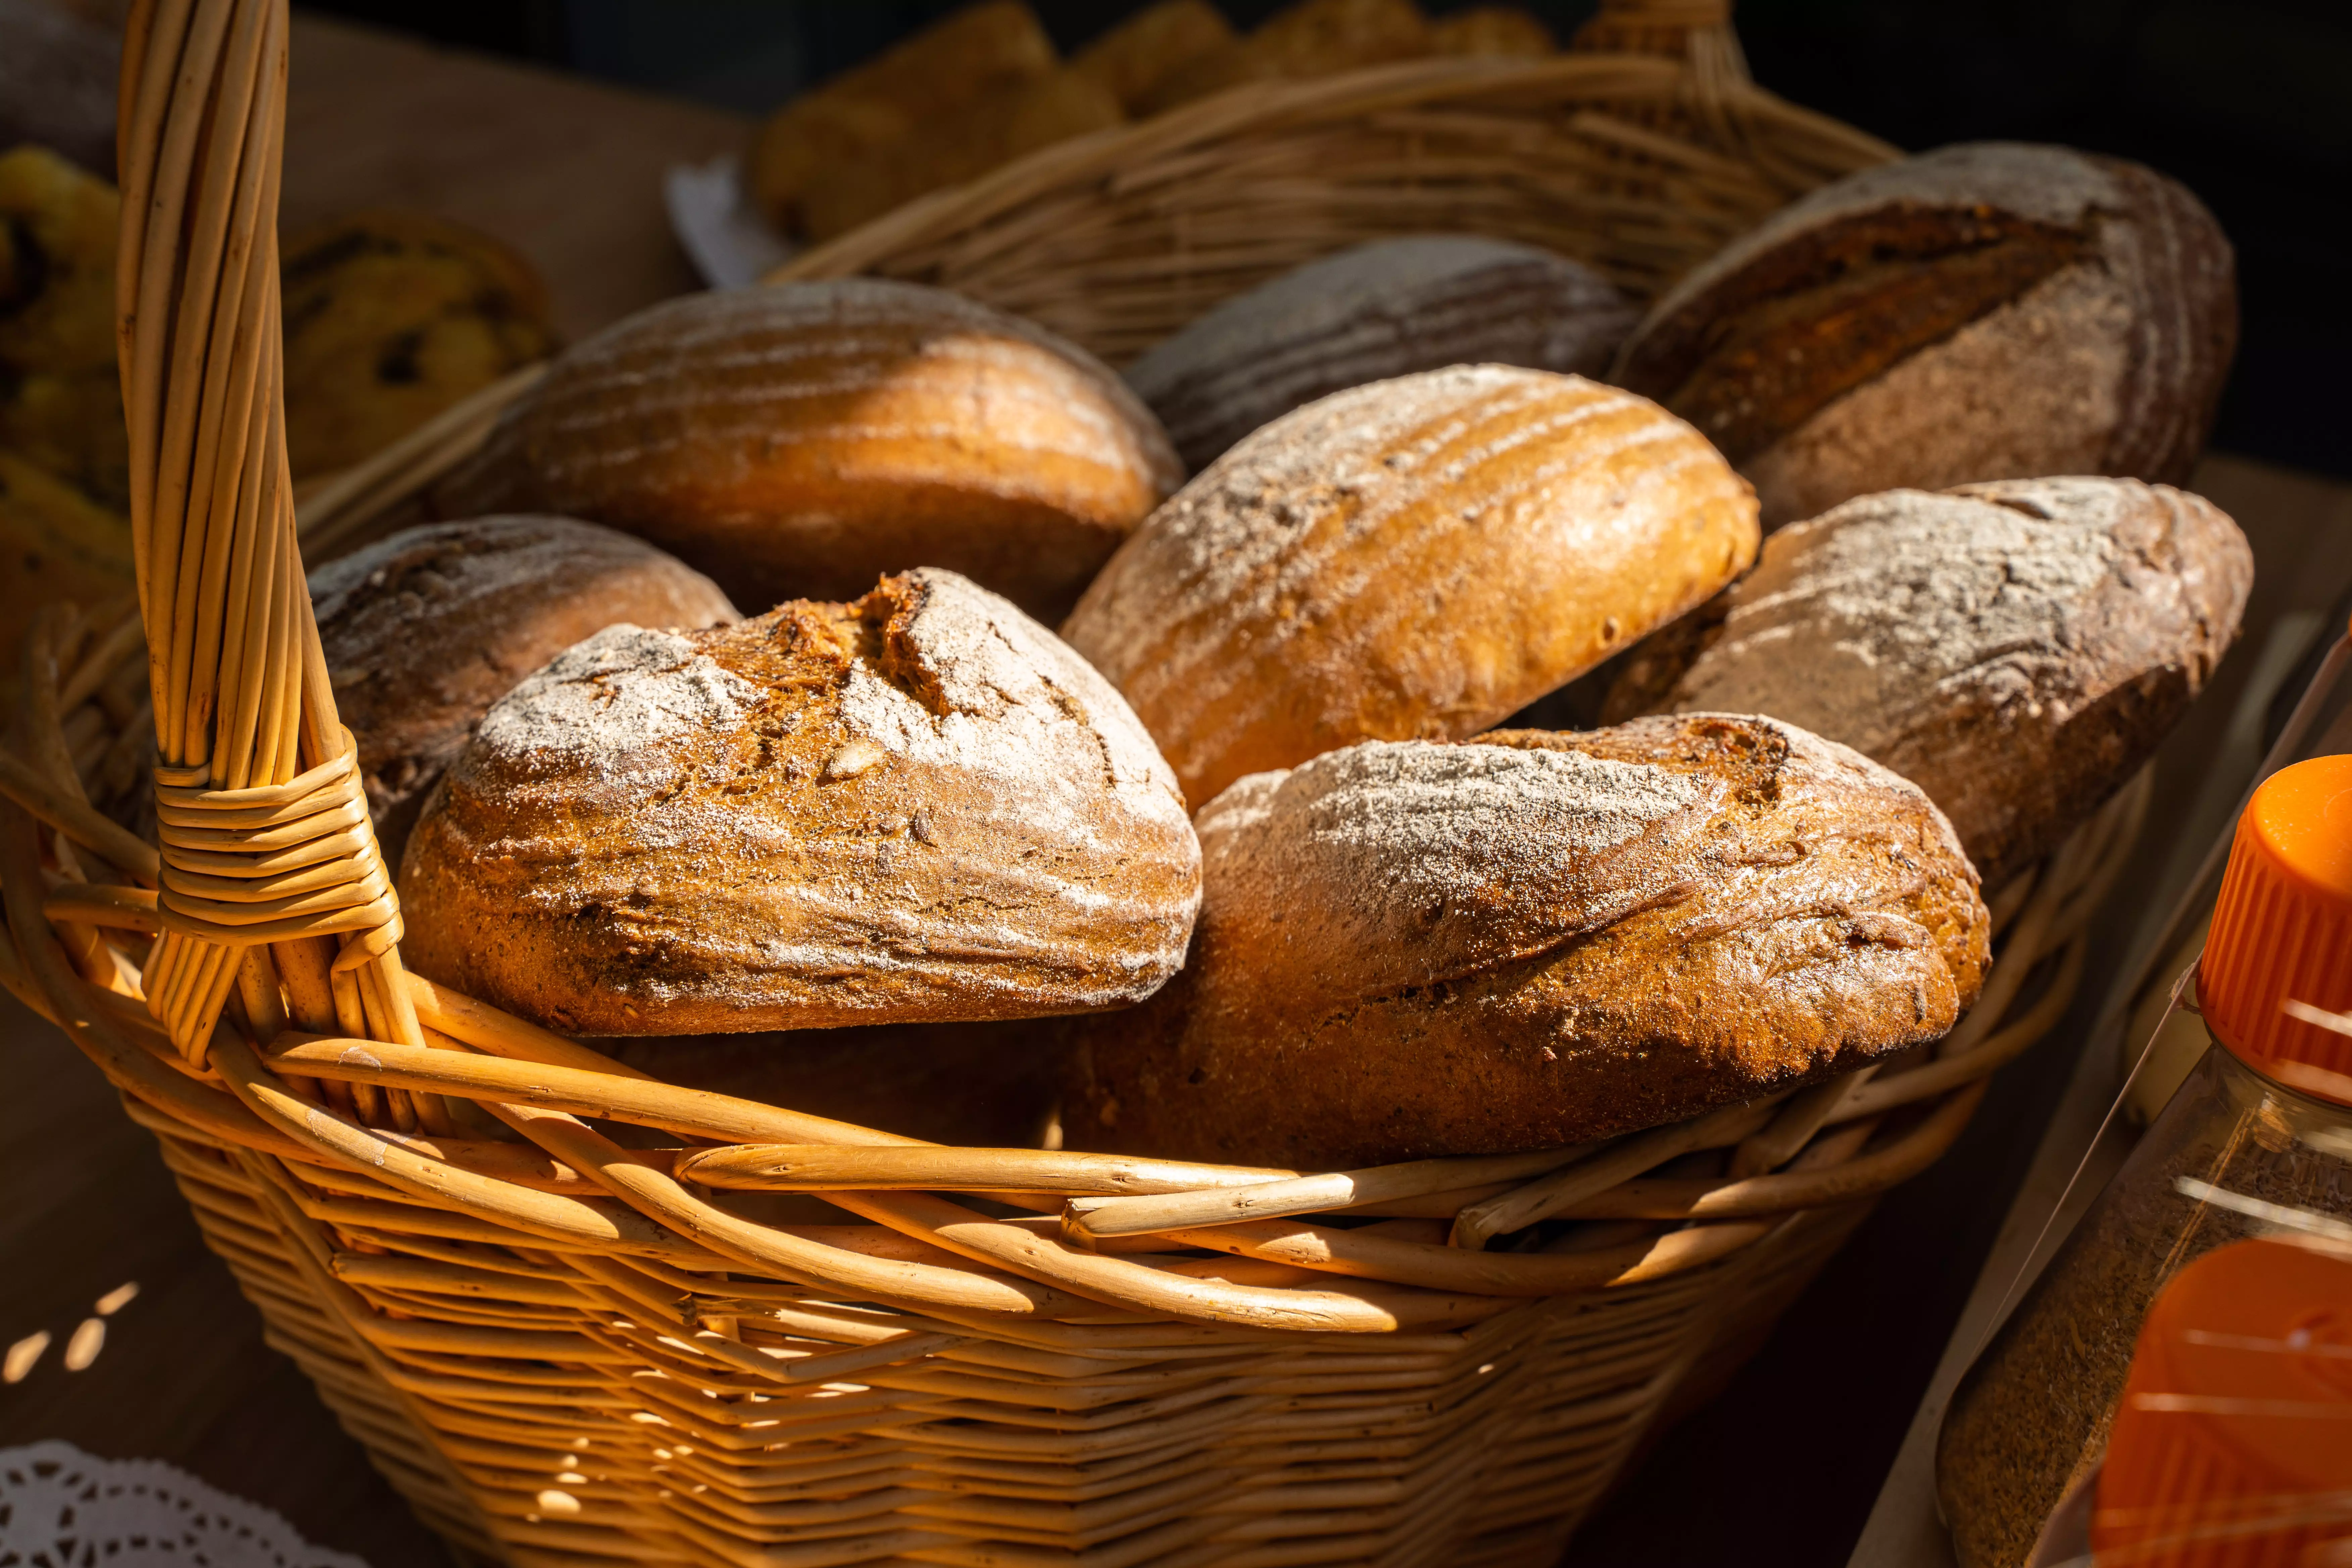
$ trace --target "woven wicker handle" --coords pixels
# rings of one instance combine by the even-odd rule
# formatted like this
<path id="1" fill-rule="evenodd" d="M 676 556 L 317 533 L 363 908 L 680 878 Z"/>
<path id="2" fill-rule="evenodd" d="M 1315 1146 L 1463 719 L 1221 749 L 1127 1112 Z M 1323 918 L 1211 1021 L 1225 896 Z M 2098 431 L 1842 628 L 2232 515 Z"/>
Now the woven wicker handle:
<path id="1" fill-rule="evenodd" d="M 118 257 L 118 339 L 131 452 L 132 527 L 157 736 L 163 933 L 145 974 L 149 1006 L 185 1058 L 200 1064 L 232 990 L 263 1038 L 276 1033 L 289 1004 L 302 1025 L 421 1046 L 423 1039 L 399 973 L 397 905 L 373 833 L 350 737 L 338 721 L 297 544 L 286 442 L 276 225 L 288 69 L 286 0 L 141 0 L 126 29 L 120 129 L 123 220 Z"/>

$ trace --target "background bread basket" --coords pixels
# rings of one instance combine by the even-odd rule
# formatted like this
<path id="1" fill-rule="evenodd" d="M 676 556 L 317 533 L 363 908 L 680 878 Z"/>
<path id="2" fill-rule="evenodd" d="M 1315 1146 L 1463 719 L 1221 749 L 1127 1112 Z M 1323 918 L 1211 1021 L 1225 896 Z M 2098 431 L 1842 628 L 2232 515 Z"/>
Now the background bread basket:
<path id="1" fill-rule="evenodd" d="M 117 616 L 55 605 L 31 627 L 16 735 L 0 756 L 0 879 L 8 919 L 0 980 L 61 1026 L 121 1089 L 272 1332 L 424 1517 L 461 1548 L 507 1562 L 1280 1563 L 1547 1563 L 1648 1431 L 1745 1354 L 1880 1193 L 1948 1148 L 1981 1097 L 1985 1077 L 2061 1016 L 2081 967 L 2084 925 L 2128 848 L 2145 793 L 2129 787 L 2035 871 L 1998 894 L 1999 958 L 1977 1008 L 1930 1059 L 1587 1148 L 1318 1174 L 923 1144 L 673 1086 L 404 972 L 398 921 L 312 623 L 286 468 L 273 219 L 283 110 L 286 7 L 270 0 L 163 1 L 138 9 L 126 47 L 121 312 L 142 610 Z M 1051 150 L 801 258 L 795 277 L 878 271 L 962 289 L 1125 358 L 1227 294 L 1358 237 L 1440 225 L 1540 241 L 1594 260 L 1644 295 L 1792 195 L 1887 154 L 1872 141 L 1780 103 L 1748 84 L 1718 9 L 1612 6 L 1589 42 L 1679 48 L 1679 57 L 1597 51 L 1531 65 L 1430 62 L 1225 96 L 1129 130 Z M 351 541 L 466 453 L 526 372 L 310 497 L 300 547 Z M 155 734 L 161 852 L 99 812 Z M 1579 1251 L 1486 1251 L 1486 1241 L 1556 1216 L 1630 1222 Z M 843 1224 L 761 1223 L 727 1188 L 822 1194 Z M 1722 1179 L 1647 1174 L 1706 1149 L 1734 1151 Z M 1360 1218 L 1448 1222 L 1446 1238 L 1318 1221 L 1339 1209 Z"/>

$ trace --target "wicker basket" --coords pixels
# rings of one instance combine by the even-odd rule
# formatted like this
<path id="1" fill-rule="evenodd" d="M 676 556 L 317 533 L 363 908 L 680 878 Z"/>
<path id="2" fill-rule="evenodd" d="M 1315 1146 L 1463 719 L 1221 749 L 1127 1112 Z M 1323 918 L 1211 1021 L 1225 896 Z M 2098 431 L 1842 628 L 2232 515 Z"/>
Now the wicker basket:
<path id="1" fill-rule="evenodd" d="M 0 982 L 62 1026 L 154 1132 L 212 1246 L 346 1426 L 431 1524 L 464 1549 L 517 1564 L 612 1559 L 746 1564 L 1547 1563 L 1654 1423 L 1743 1354 L 1884 1191 L 1948 1147 L 1998 1067 L 2052 1026 L 2080 973 L 2084 924 L 2128 849 L 2146 790 L 2134 785 L 1996 904 L 2000 953 L 1980 1005 L 1939 1047 L 1883 1068 L 1590 1148 L 1321 1174 L 925 1144 L 663 1082 L 403 971 L 398 921 L 310 618 L 284 455 L 274 214 L 286 63 L 284 0 L 142 0 L 125 52 L 122 341 L 143 620 L 51 607 L 31 627 L 14 747 L 0 752 Z M 1220 99 L 1111 137 L 1055 150 L 805 257 L 802 275 L 861 268 L 936 279 L 1030 310 L 1112 353 L 1139 346 L 1226 291 L 1356 236 L 1433 223 L 1538 237 L 1653 285 L 1795 190 L 1880 150 L 1748 88 L 1724 31 L 1667 19 L 1684 61 L 1603 54 L 1527 66 L 1419 65 Z M 467 447 L 519 377 L 315 497 L 307 542 L 352 534 Z M 161 851 L 102 811 L 130 793 L 150 733 Z M 1722 1177 L 1653 1173 L 1705 1150 L 1727 1151 Z"/>

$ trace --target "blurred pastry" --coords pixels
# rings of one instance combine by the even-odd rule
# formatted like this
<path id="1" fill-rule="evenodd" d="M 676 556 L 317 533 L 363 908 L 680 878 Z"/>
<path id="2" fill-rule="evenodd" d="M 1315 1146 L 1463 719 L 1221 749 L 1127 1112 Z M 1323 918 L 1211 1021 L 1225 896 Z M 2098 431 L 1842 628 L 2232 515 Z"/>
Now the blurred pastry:
<path id="1" fill-rule="evenodd" d="M 366 458 L 465 396 L 551 353 L 557 344 L 544 281 L 529 262 L 495 238 L 447 220 L 405 212 L 362 212 L 299 234 L 285 246 L 281 260 L 288 445 L 297 476 L 332 471 Z"/>
<path id="2" fill-rule="evenodd" d="M 1204 0 L 1160 0 L 1097 37 L 1072 57 L 1071 68 L 1107 89 L 1129 114 L 1142 114 L 1158 85 L 1178 71 L 1234 42 L 1237 37 L 1221 12 Z"/>

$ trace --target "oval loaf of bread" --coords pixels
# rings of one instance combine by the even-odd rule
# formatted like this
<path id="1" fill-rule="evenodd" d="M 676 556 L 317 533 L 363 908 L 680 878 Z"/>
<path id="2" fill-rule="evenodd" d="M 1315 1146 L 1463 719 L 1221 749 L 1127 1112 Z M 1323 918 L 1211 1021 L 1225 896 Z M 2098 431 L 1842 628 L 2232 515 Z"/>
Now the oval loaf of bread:
<path id="1" fill-rule="evenodd" d="M 1017 1017 L 1109 1006 L 1145 997 L 1180 965 L 1198 899 L 1198 847 L 1174 780 L 1118 696 L 1066 647 L 1006 602 L 951 574 L 927 569 L 887 579 L 853 605 L 793 602 L 735 626 L 694 634 L 613 626 L 568 650 L 492 707 L 412 835 L 401 877 L 408 957 L 419 972 L 564 1032 L 596 1035 L 719 1033 L 893 1021 Z"/>
<path id="2" fill-rule="evenodd" d="M 342 722 L 352 731 L 384 862 L 395 868 L 424 799 L 494 700 L 563 649 L 614 623 L 690 629 L 734 623 L 740 615 L 711 581 L 651 545 L 613 530 L 558 517 L 499 517 L 409 528 L 320 566 L 309 578 L 321 646 Z"/>
<path id="3" fill-rule="evenodd" d="M 1200 470 L 1252 431 L 1306 403 L 1348 387 L 1459 363 L 1494 363 L 1594 376 L 1603 375 L 1638 317 L 1632 305 L 1603 276 L 1578 262 L 1536 247 L 1475 237 L 1431 235 L 1352 246 L 1224 302 L 1129 366 L 1125 379 L 1160 418 L 1186 466 Z"/>
<path id="4" fill-rule="evenodd" d="M 2107 474 L 2182 483 L 2203 447 L 2237 337 L 2231 249 L 2210 213 L 2182 186 L 2138 164 L 2053 146 L 1973 142 L 1850 174 L 1788 205 L 1684 278 L 1627 342 L 1613 380 L 1660 401 L 1703 430 L 1757 486 L 1767 526 L 1778 526 L 1873 491 L 2054 474 Z"/>
<path id="5" fill-rule="evenodd" d="M 1097 360 L 1034 324 L 945 290 L 876 279 L 850 279 L 698 293 L 645 310 L 576 345 L 499 421 L 481 452 L 443 484 L 433 503 L 443 517 L 529 509 L 585 517 L 649 538 L 709 574 L 741 605 L 757 611 L 791 596 L 847 599 L 884 574 L 928 564 L 954 570 L 1040 614 L 1059 616 L 1124 537 L 1183 476 L 1150 412 Z"/>
<path id="6" fill-rule="evenodd" d="M 2044 855 L 2144 763 L 2197 695 L 2236 636 L 2253 577 L 2252 550 L 2233 521 L 2202 498 L 2163 486 L 2093 477 L 1999 481 L 1935 493 L 1903 489 L 1858 499 L 1769 537 L 1753 573 L 1635 654 L 1612 691 L 1606 713 L 1613 721 L 1648 710 L 1763 712 L 1852 746 L 1918 784 L 1947 815 L 1988 886 L 1997 889 Z"/>
<path id="7" fill-rule="evenodd" d="M 1458 366 L 1356 387 L 1306 405 L 1244 439 L 1153 514 L 1092 584 L 1064 632 L 1126 695 L 1196 802 L 1249 773 L 1288 766 L 1361 739 L 1457 738 L 1486 728 L 1711 595 L 1751 561 L 1759 535 L 1752 493 L 1700 436 L 1646 400 L 1579 378 L 1503 365 Z"/>
<path id="8" fill-rule="evenodd" d="M 1068 1147 L 1329 1170 L 1444 1154 L 1562 1146 L 1676 1120 L 1857 1066 L 1943 1034 L 1975 997 L 1987 960 L 1990 919 L 1949 826 L 1918 789 L 1847 749 L 1766 718 L 1705 715 L 1648 719 L 1595 732 L 1504 731 L 1466 744 L 1364 743 L 1241 782 L 1200 812 L 1205 896 L 1186 971 L 1143 1008 L 1080 1021 L 1063 1121 Z"/>

